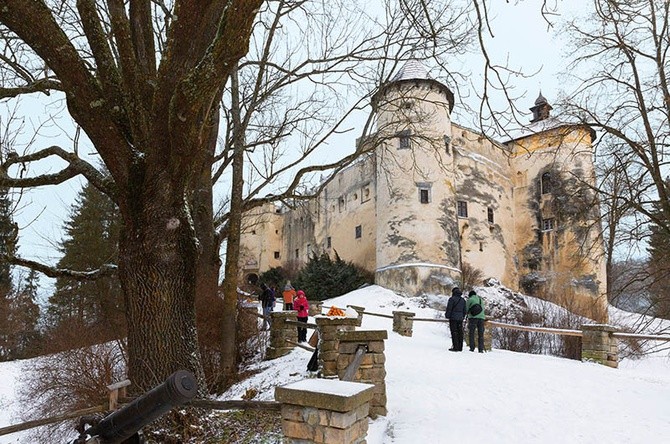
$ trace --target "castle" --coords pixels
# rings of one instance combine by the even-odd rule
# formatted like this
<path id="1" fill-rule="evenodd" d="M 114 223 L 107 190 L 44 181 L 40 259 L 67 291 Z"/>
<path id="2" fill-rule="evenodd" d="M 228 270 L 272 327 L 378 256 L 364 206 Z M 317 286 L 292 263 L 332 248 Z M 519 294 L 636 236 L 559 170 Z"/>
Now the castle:
<path id="1" fill-rule="evenodd" d="M 371 102 L 377 128 L 373 135 L 357 141 L 370 149 L 357 162 L 336 174 L 317 197 L 292 208 L 269 205 L 247 214 L 239 264 L 246 279 L 275 266 L 301 266 L 314 253 L 338 253 L 340 257 L 375 272 L 375 283 L 410 296 L 428 293 L 446 293 L 461 280 L 463 269 L 480 270 L 485 278 L 493 277 L 509 288 L 551 300 L 594 319 L 606 320 L 605 272 L 598 204 L 591 187 L 595 184 L 592 143 L 596 134 L 590 127 L 562 122 L 551 116 L 552 107 L 541 94 L 535 102 L 531 124 L 500 142 L 450 121 L 455 97 L 446 85 L 430 77 L 421 63 L 410 59 L 393 78 L 375 93 Z"/>

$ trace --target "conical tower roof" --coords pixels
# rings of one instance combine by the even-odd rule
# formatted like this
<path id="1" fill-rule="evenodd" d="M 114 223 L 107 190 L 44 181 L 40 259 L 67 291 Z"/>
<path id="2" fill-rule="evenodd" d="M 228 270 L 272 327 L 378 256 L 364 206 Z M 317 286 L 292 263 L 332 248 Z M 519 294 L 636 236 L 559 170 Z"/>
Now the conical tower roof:
<path id="1" fill-rule="evenodd" d="M 422 63 L 416 59 L 409 59 L 391 79 L 385 84 L 381 86 L 377 92 L 373 95 L 372 102 L 374 108 L 379 99 L 390 86 L 412 82 L 426 82 L 439 89 L 444 91 L 447 97 L 449 104 L 449 111 L 453 110 L 454 102 L 454 95 L 448 87 L 439 81 L 432 78 Z"/>
<path id="2" fill-rule="evenodd" d="M 415 59 L 409 59 L 402 67 L 391 80 L 392 81 L 410 80 L 417 79 L 431 79 L 427 71 L 421 62 Z"/>

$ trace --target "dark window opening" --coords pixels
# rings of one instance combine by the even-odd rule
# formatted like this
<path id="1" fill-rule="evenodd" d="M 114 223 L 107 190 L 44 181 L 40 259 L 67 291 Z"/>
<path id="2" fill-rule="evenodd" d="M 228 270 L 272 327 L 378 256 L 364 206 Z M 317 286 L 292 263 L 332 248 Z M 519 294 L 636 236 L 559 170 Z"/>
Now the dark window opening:
<path id="1" fill-rule="evenodd" d="M 446 135 L 444 137 L 444 141 L 446 154 L 450 154 L 450 147 L 451 137 Z"/>
<path id="2" fill-rule="evenodd" d="M 457 209 L 458 213 L 458 217 L 465 218 L 469 217 L 468 216 L 467 202 L 463 201 L 458 201 L 457 204 L 458 205 Z"/>
<path id="3" fill-rule="evenodd" d="M 494 223 L 494 211 L 492 208 L 488 208 L 487 212 L 488 220 L 489 223 L 492 224 Z"/>
<path id="4" fill-rule="evenodd" d="M 332 240 L 330 236 L 328 236 L 326 242 L 328 250 L 329 249 L 332 247 Z"/>
<path id="5" fill-rule="evenodd" d="M 299 257 L 299 249 L 295 249 L 295 258 L 298 259 Z"/>
<path id="6" fill-rule="evenodd" d="M 546 172 L 542 174 L 541 179 L 541 194 L 550 194 L 552 191 L 551 180 L 551 176 L 549 172 Z"/>
<path id="7" fill-rule="evenodd" d="M 251 234 L 254 235 L 256 234 L 256 230 L 252 230 Z"/>
<path id="8" fill-rule="evenodd" d="M 280 259 L 280 253 L 279 251 L 275 251 L 274 254 L 274 259 Z"/>
<path id="9" fill-rule="evenodd" d="M 542 230 L 545 231 L 550 231 L 555 229 L 555 219 L 551 218 L 547 219 L 543 219 L 542 222 Z"/>
<path id="10" fill-rule="evenodd" d="M 409 130 L 405 130 L 398 133 L 397 132 L 397 136 L 399 139 L 399 149 L 409 149 L 411 145 L 410 144 L 410 132 Z"/>
<path id="11" fill-rule="evenodd" d="M 483 244 L 481 241 L 479 244 L 479 251 L 482 252 L 483 252 Z"/>
<path id="12" fill-rule="evenodd" d="M 420 203 L 424 204 L 428 204 L 429 202 L 429 190 L 427 189 L 421 189 L 419 190 L 420 196 Z"/>
<path id="13" fill-rule="evenodd" d="M 355 227 L 355 238 L 357 238 L 357 239 L 362 237 L 362 227 L 363 226 L 359 225 Z"/>

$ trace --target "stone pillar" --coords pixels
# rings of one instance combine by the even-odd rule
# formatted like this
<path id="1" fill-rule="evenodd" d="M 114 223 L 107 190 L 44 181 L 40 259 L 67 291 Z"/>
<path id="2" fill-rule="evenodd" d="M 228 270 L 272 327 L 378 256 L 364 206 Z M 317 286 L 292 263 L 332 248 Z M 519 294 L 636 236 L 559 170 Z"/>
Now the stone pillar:
<path id="1" fill-rule="evenodd" d="M 347 305 L 347 307 L 354 309 L 358 314 L 358 322 L 357 326 L 359 327 L 362 325 L 362 321 L 365 309 L 365 307 L 356 306 L 352 305 Z"/>
<path id="2" fill-rule="evenodd" d="M 258 308 L 257 304 L 247 305 L 242 305 L 241 302 L 238 306 L 237 330 L 238 330 L 239 341 L 243 342 L 259 334 L 259 327 Z"/>
<path id="3" fill-rule="evenodd" d="M 339 342 L 337 331 L 354 331 L 358 319 L 350 318 L 318 316 L 315 319 L 319 331 L 318 358 L 321 378 L 333 378 L 337 377 L 337 361 Z"/>
<path id="4" fill-rule="evenodd" d="M 309 307 L 308 315 L 314 317 L 322 314 L 323 301 L 308 301 Z"/>
<path id="5" fill-rule="evenodd" d="M 286 324 L 286 320 L 297 321 L 297 311 L 279 311 L 277 312 L 271 312 L 271 323 L 269 344 L 266 353 L 266 360 L 274 359 L 287 354 L 296 346 L 287 342 L 287 339 L 298 343 L 297 326 Z"/>
<path id="6" fill-rule="evenodd" d="M 612 334 L 618 330 L 611 325 L 599 324 L 582 325 L 582 361 L 590 361 L 599 363 L 614 368 L 618 368 L 618 341 Z"/>
<path id="7" fill-rule="evenodd" d="M 393 331 L 403 336 L 411 337 L 413 332 L 413 319 L 416 314 L 411 312 L 405 311 L 393 311 Z"/>
<path id="8" fill-rule="evenodd" d="M 365 444 L 368 428 L 368 414 L 374 387 L 368 384 L 322 379 L 307 379 L 275 388 L 275 400 L 281 403 L 282 430 L 286 444 Z"/>
<path id="9" fill-rule="evenodd" d="M 380 415 L 385 416 L 387 412 L 386 404 L 387 402 L 385 382 L 385 346 L 384 342 L 388 337 L 387 330 L 379 330 L 373 331 L 360 330 L 356 331 L 338 331 L 339 344 L 338 348 L 339 354 L 337 361 L 338 378 L 342 378 L 347 368 L 351 363 L 359 346 L 364 345 L 367 350 L 354 377 L 355 382 L 374 384 L 374 392 L 370 404 L 370 415 L 373 419 Z"/>

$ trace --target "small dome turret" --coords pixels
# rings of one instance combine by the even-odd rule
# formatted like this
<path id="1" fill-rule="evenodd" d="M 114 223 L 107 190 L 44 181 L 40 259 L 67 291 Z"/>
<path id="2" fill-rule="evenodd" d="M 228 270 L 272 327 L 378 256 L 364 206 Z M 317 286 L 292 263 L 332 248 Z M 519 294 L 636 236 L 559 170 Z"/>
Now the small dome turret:
<path id="1" fill-rule="evenodd" d="M 529 109 L 532 111 L 533 115 L 531 122 L 532 123 L 538 122 L 550 118 L 550 112 L 553 108 L 548 102 L 546 98 L 542 95 L 541 90 L 538 96 L 534 103 L 534 106 Z"/>

